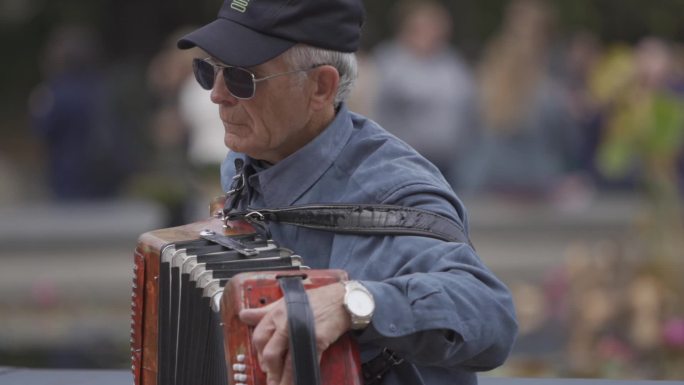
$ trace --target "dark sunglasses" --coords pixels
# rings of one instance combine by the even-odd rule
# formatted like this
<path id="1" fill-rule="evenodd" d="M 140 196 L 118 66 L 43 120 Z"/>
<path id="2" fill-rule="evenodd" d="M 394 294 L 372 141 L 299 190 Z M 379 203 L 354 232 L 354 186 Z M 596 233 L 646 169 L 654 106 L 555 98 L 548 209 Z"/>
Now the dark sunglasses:
<path id="1" fill-rule="evenodd" d="M 321 65 L 312 66 L 311 68 L 294 70 L 270 75 L 261 78 L 257 78 L 252 72 L 242 67 L 230 66 L 214 62 L 211 58 L 200 59 L 196 57 L 193 61 L 193 71 L 196 79 L 200 86 L 206 90 L 211 90 L 214 86 L 216 75 L 219 70 L 223 71 L 222 73 L 226 87 L 232 96 L 239 99 L 249 99 L 254 96 L 256 88 L 256 83 L 270 79 L 275 77 L 299 72 L 308 71 Z"/>

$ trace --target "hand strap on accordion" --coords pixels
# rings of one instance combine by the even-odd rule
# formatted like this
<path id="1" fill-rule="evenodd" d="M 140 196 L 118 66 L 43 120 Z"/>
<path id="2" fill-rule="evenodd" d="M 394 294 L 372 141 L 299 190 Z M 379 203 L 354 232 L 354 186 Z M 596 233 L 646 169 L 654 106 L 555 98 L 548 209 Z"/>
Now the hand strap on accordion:
<path id="1" fill-rule="evenodd" d="M 290 349 L 293 365 L 293 370 L 295 385 L 320 385 L 320 372 L 316 344 L 313 314 L 309 305 L 308 298 L 302 282 L 302 276 L 297 275 L 278 276 L 279 283 L 282 290 L 287 309 L 288 324 L 290 335 Z"/>
<path id="2" fill-rule="evenodd" d="M 332 232 L 354 234 L 395 235 L 410 235 L 430 237 L 450 242 L 457 242 L 472 245 L 462 225 L 438 214 L 421 209 L 392 205 L 334 204 L 317 204 L 280 208 L 248 209 L 244 211 L 224 211 L 224 219 L 229 220 L 245 219 L 253 223 L 276 222 Z"/>

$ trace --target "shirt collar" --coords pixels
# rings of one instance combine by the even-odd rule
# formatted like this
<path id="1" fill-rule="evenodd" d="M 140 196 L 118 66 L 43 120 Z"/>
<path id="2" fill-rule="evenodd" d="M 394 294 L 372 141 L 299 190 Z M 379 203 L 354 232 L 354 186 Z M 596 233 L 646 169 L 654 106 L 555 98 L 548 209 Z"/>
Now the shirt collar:
<path id="1" fill-rule="evenodd" d="M 258 171 L 254 176 L 258 176 L 258 190 L 262 195 L 265 205 L 269 207 L 285 207 L 291 205 L 318 180 L 331 166 L 351 136 L 352 128 L 352 118 L 346 106 L 342 103 L 335 118 L 323 132 L 299 150 L 272 166 L 265 169 L 255 167 Z"/>

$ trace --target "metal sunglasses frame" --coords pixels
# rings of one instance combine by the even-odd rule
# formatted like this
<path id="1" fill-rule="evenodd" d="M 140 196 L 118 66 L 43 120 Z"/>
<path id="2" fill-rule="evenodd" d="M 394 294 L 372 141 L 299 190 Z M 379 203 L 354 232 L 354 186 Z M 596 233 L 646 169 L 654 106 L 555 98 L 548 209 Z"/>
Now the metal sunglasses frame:
<path id="1" fill-rule="evenodd" d="M 281 76 L 301 72 L 309 71 L 326 64 L 317 64 L 307 68 L 288 71 L 269 75 L 259 78 L 257 78 L 255 74 L 246 68 L 238 66 L 232 66 L 216 62 L 211 56 L 203 59 L 197 58 L 195 59 L 205 62 L 213 67 L 214 73 L 214 77 L 211 90 L 214 87 L 218 70 L 235 69 L 243 71 L 250 75 L 252 82 L 252 87 L 251 95 L 247 97 L 242 97 L 234 94 L 224 73 L 224 84 L 231 95 L 237 99 L 246 100 L 253 98 L 256 92 L 256 85 L 257 83 Z"/>

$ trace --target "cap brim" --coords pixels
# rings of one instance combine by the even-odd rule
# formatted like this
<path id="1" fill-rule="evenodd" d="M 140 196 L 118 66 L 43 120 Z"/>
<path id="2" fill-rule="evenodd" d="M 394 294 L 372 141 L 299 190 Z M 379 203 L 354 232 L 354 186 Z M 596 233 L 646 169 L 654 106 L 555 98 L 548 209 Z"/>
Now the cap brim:
<path id="1" fill-rule="evenodd" d="M 183 49 L 198 47 L 202 49 L 212 56 L 229 65 L 248 67 L 263 63 L 279 55 L 296 44 L 296 42 L 264 34 L 253 30 L 227 19 L 220 18 L 186 35 L 177 42 L 178 48 Z"/>

